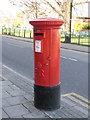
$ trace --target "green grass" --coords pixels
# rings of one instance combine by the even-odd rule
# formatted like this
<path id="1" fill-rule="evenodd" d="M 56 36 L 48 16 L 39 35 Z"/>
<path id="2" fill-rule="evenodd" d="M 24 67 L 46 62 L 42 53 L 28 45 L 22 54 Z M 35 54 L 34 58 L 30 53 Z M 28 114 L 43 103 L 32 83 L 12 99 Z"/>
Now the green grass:
<path id="1" fill-rule="evenodd" d="M 7 33 L 6 29 L 3 29 L 3 34 L 6 34 Z"/>
<path id="2" fill-rule="evenodd" d="M 16 29 L 15 32 L 15 36 L 20 36 L 20 30 Z"/>
<path id="3" fill-rule="evenodd" d="M 61 36 L 61 40 L 60 38 L 61 42 L 63 42 L 65 41 L 65 36 Z"/>

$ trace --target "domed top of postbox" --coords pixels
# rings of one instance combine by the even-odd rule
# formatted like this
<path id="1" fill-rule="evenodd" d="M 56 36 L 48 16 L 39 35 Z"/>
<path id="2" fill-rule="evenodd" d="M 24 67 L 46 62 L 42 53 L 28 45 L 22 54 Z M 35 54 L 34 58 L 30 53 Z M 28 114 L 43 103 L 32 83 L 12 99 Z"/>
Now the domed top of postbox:
<path id="1" fill-rule="evenodd" d="M 38 19 L 33 20 L 28 22 L 35 27 L 41 27 L 39 28 L 44 27 L 48 27 L 46 28 L 51 27 L 59 27 L 64 24 L 64 21 L 59 19 L 53 18 L 40 18 Z"/>

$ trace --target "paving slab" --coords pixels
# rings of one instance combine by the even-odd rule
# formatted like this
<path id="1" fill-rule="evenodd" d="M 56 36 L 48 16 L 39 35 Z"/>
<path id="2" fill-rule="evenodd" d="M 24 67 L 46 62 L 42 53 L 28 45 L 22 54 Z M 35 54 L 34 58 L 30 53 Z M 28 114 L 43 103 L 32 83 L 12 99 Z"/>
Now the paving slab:
<path id="1" fill-rule="evenodd" d="M 2 91 L 2 98 L 12 97 L 11 96 L 7 91 Z"/>
<path id="2" fill-rule="evenodd" d="M 19 116 L 29 113 L 29 111 L 22 105 L 14 105 L 16 106 L 12 106 L 3 108 L 4 110 L 7 114 L 8 115 L 12 118 L 16 118 L 14 117 Z"/>
<path id="3" fill-rule="evenodd" d="M 9 104 L 9 105 L 13 106 L 11 105 L 16 105 L 28 102 L 29 101 L 22 96 L 16 96 L 14 97 L 7 98 L 5 99 Z"/>
<path id="4" fill-rule="evenodd" d="M 4 111 L 3 109 L 2 111 L 2 118 L 9 118 L 9 117 Z"/>
<path id="5" fill-rule="evenodd" d="M 7 107 L 11 105 L 7 102 L 7 100 L 3 98 L 2 101 L 2 105 L 3 107 Z"/>

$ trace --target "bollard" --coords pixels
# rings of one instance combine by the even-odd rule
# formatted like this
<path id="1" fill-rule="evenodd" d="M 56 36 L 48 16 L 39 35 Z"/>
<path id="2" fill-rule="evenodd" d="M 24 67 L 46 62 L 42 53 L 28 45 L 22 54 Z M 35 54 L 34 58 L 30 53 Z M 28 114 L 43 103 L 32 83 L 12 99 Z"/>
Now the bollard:
<path id="1" fill-rule="evenodd" d="M 11 35 L 11 28 L 9 28 L 9 32 L 8 35 Z"/>
<path id="2" fill-rule="evenodd" d="M 5 30 L 5 34 L 7 34 L 7 28 L 5 28 L 6 32 Z"/>
<path id="3" fill-rule="evenodd" d="M 20 36 L 20 28 L 19 30 L 19 38 Z"/>
<path id="4" fill-rule="evenodd" d="M 30 31 L 30 39 L 31 37 L 31 29 Z"/>
<path id="5" fill-rule="evenodd" d="M 35 107 L 39 109 L 50 110 L 54 110 L 60 108 L 60 30 L 59 32 L 61 25 L 65 22 L 62 20 L 51 18 L 45 19 L 45 18 L 43 19 L 37 19 L 29 22 L 30 24 L 34 26 L 34 79 L 34 103 Z"/>
<path id="6" fill-rule="evenodd" d="M 14 37 L 15 35 L 15 27 L 14 29 Z"/>
<path id="7" fill-rule="evenodd" d="M 78 45 L 80 45 L 80 35 L 79 33 L 78 40 Z"/>
<path id="8" fill-rule="evenodd" d="M 11 34 L 11 27 L 10 29 L 10 36 Z"/>
<path id="9" fill-rule="evenodd" d="M 25 39 L 25 34 L 26 30 L 24 28 L 24 37 Z"/>
<path id="10" fill-rule="evenodd" d="M 3 26 L 2 28 L 2 36 L 3 34 Z"/>

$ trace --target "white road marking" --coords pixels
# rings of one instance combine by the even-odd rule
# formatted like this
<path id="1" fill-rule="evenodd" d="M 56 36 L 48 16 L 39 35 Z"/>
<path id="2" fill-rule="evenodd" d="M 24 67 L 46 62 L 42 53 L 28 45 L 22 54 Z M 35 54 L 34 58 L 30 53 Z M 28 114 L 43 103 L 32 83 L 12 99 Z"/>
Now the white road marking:
<path id="1" fill-rule="evenodd" d="M 77 51 L 68 49 L 62 48 L 61 47 L 62 50 L 75 52 L 78 53 L 85 54 L 89 55 L 88 54 L 87 52 Z"/>
<path id="2" fill-rule="evenodd" d="M 61 58 L 68 59 L 67 57 L 61 56 Z"/>
<path id="3" fill-rule="evenodd" d="M 78 60 L 71 58 L 67 58 L 70 60 L 74 61 L 78 61 Z"/>
<path id="4" fill-rule="evenodd" d="M 25 76 L 19 73 L 7 66 L 3 64 L 2 66 L 7 69 L 21 77 L 32 83 L 33 83 L 33 81 Z"/>
<path id="5" fill-rule="evenodd" d="M 77 60 L 73 58 L 68 58 L 64 56 L 59 56 L 62 58 L 73 61 L 77 62 L 79 60 Z"/>
<path id="6" fill-rule="evenodd" d="M 24 48 L 25 47 L 14 44 L 8 42 L 8 44 L 16 47 Z"/>

